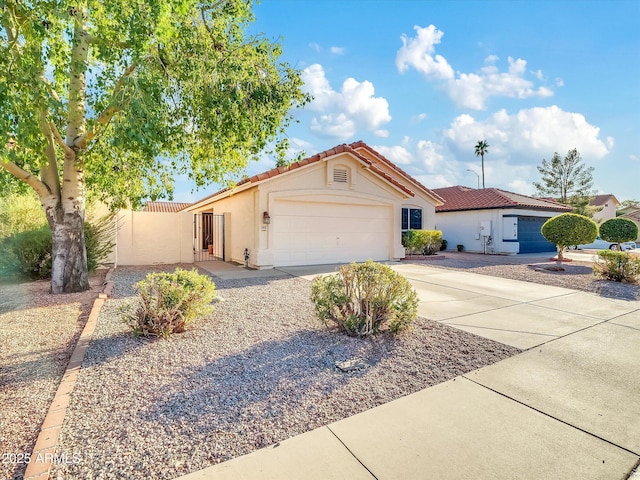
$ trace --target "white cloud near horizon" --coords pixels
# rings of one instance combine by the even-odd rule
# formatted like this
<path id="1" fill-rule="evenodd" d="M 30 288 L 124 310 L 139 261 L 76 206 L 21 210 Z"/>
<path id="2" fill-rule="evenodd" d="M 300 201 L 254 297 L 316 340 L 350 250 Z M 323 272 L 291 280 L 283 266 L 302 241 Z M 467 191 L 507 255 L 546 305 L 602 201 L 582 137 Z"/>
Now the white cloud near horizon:
<path id="1" fill-rule="evenodd" d="M 556 151 L 563 156 L 568 150 L 576 148 L 584 158 L 598 160 L 609 154 L 615 140 L 609 137 L 603 142 L 599 137 L 600 129 L 588 123 L 582 114 L 565 111 L 554 105 L 549 107 L 539 107 L 521 110 L 515 114 L 510 115 L 503 108 L 485 120 L 478 121 L 468 114 L 460 115 L 453 120 L 448 128 L 443 131 L 443 136 L 450 149 L 460 157 L 473 154 L 475 145 L 479 140 L 486 139 L 489 144 L 489 155 L 504 158 L 508 163 L 516 165 L 534 161 L 541 162 L 543 158 L 550 159 Z"/>
<path id="2" fill-rule="evenodd" d="M 380 127 L 391 121 L 388 101 L 382 97 L 375 97 L 375 89 L 372 83 L 368 81 L 359 82 L 353 78 L 348 78 L 344 81 L 340 90 L 334 90 L 327 79 L 322 65 L 314 64 L 303 70 L 302 75 L 305 91 L 314 97 L 306 109 L 317 113 L 311 120 L 310 129 L 319 135 L 343 141 L 352 137 L 360 130 L 370 131 L 379 136 L 384 137 L 389 133 Z"/>
<path id="3" fill-rule="evenodd" d="M 502 73 L 495 64 L 500 59 L 492 54 L 485 59 L 485 65 L 476 73 L 455 72 L 444 56 L 435 53 L 435 46 L 439 44 L 444 34 L 432 24 L 425 28 L 415 25 L 416 37 L 410 38 L 405 33 L 401 35 L 402 45 L 396 54 L 396 65 L 399 72 L 403 73 L 412 67 L 431 81 L 441 82 L 452 100 L 460 107 L 481 110 L 486 108 L 488 99 L 492 97 L 505 97 L 522 99 L 532 97 L 548 97 L 553 95 L 553 89 L 543 86 L 535 87 L 532 81 L 525 78 L 527 61 L 508 57 L 508 70 Z M 542 70 L 537 70 L 533 76 L 539 80 L 543 78 Z"/>

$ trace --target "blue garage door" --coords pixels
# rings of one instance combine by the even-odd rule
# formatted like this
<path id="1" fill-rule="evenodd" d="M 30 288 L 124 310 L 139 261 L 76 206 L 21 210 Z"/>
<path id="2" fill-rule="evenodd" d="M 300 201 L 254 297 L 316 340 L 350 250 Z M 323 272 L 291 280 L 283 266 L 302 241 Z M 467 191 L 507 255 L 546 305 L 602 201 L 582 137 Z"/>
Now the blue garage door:
<path id="1" fill-rule="evenodd" d="M 542 235 L 541 228 L 547 218 L 523 216 L 518 216 L 518 229 L 519 253 L 527 253 L 552 252 L 556 251 L 556 246 L 552 243 L 547 241 Z"/>

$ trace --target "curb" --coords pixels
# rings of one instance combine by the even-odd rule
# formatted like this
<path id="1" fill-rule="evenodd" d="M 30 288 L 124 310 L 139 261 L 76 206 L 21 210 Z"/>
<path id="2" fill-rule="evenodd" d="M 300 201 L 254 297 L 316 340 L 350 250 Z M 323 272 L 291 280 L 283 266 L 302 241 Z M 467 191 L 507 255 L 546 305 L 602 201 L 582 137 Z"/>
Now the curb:
<path id="1" fill-rule="evenodd" d="M 103 292 L 95 299 L 87 321 L 73 351 L 52 402 L 42 424 L 28 464 L 23 477 L 24 480 L 48 480 L 52 463 L 70 460 L 63 455 L 56 455 L 56 447 L 66 413 L 84 358 L 97 324 L 98 316 L 103 305 L 112 292 L 114 285 L 111 279 L 115 267 L 111 267 L 105 277 Z"/>

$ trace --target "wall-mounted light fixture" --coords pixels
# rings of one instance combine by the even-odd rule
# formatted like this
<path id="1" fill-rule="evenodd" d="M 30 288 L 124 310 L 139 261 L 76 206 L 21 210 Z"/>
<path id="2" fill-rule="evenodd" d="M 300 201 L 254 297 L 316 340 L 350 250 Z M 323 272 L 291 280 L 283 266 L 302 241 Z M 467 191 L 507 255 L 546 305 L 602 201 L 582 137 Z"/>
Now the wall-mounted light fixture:
<path id="1" fill-rule="evenodd" d="M 270 224 L 271 217 L 267 211 L 266 210 L 263 214 L 263 223 L 266 224 Z"/>

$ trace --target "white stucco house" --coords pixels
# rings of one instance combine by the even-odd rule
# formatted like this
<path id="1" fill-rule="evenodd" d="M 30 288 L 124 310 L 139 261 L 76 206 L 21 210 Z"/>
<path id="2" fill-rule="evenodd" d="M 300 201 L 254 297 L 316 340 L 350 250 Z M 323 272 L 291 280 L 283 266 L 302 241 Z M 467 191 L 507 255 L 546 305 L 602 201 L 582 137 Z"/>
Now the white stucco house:
<path id="1" fill-rule="evenodd" d="M 192 234 L 196 261 L 210 256 L 244 264 L 246 252 L 249 267 L 262 268 L 372 260 L 380 261 L 404 258 L 405 251 L 401 243 L 402 231 L 408 229 L 433 229 L 436 223 L 435 208 L 443 203 L 440 197 L 363 142 L 337 146 L 285 167 L 280 167 L 242 180 L 233 188 L 221 190 L 181 209 L 176 215 L 193 214 Z"/>
<path id="2" fill-rule="evenodd" d="M 600 223 L 612 218 L 616 218 L 616 211 L 620 203 L 614 195 L 610 194 L 600 194 L 602 195 L 597 195 L 590 201 L 589 206 L 602 207 L 601 210 L 593 214 L 593 219 Z"/>
<path id="3" fill-rule="evenodd" d="M 545 239 L 540 232 L 541 226 L 547 219 L 562 213 L 571 211 L 571 207 L 553 201 L 535 198 L 495 188 L 473 189 L 462 186 L 455 186 L 432 190 L 444 200 L 443 204 L 436 207 L 436 229 L 441 230 L 448 243 L 448 249 L 456 249 L 457 245 L 463 245 L 465 251 L 504 254 L 529 253 L 555 251 L 556 247 Z"/>

